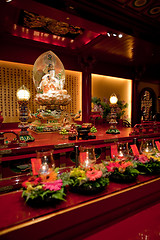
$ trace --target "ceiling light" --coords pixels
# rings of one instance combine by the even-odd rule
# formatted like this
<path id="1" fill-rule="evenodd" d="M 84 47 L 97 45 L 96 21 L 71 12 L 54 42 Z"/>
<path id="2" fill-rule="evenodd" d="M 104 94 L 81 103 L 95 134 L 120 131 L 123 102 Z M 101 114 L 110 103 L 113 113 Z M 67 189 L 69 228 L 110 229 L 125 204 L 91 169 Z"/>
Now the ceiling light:
<path id="1" fill-rule="evenodd" d="M 114 38 L 116 36 L 118 35 L 115 33 L 113 33 Z"/>
<path id="2" fill-rule="evenodd" d="M 6 0 L 7 3 L 13 1 L 11 0 Z"/>
<path id="3" fill-rule="evenodd" d="M 121 34 L 119 34 L 118 37 L 121 38 L 124 36 Z"/>
<path id="4" fill-rule="evenodd" d="M 109 38 L 111 36 L 112 35 L 108 32 L 107 34 Z"/>
<path id="5" fill-rule="evenodd" d="M 69 9 L 74 10 L 74 6 L 69 6 Z"/>

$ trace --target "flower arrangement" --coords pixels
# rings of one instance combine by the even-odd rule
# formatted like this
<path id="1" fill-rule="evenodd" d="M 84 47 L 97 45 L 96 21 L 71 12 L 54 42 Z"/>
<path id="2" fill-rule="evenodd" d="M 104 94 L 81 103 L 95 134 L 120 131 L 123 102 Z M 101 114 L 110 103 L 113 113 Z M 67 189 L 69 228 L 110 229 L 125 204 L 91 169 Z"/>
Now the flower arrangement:
<path id="1" fill-rule="evenodd" d="M 59 134 L 63 135 L 67 135 L 68 133 L 68 131 L 64 128 L 63 127 L 59 133 Z"/>
<path id="2" fill-rule="evenodd" d="M 114 159 L 116 160 L 110 160 L 106 165 L 107 170 L 110 174 L 110 178 L 112 181 L 121 182 L 130 182 L 135 181 L 139 173 L 139 172 L 136 167 L 137 167 L 136 163 L 134 161 L 128 160 L 120 160 L 117 158 Z"/>
<path id="3" fill-rule="evenodd" d="M 85 168 L 81 166 L 78 167 L 73 169 L 70 173 L 70 186 L 72 190 L 79 193 L 92 194 L 97 193 L 105 189 L 105 187 L 109 184 L 109 180 L 107 170 L 102 162 L 101 164 L 94 164 L 90 166 Z"/>
<path id="4" fill-rule="evenodd" d="M 97 130 L 95 126 L 92 126 L 90 130 L 90 134 L 89 138 L 92 139 L 96 139 L 96 135 L 94 134 L 98 131 Z"/>
<path id="5" fill-rule="evenodd" d="M 91 133 L 96 133 L 97 131 L 96 127 L 94 126 L 92 126 L 90 130 Z"/>
<path id="6" fill-rule="evenodd" d="M 76 140 L 76 137 L 78 134 L 76 127 L 73 123 L 70 128 L 68 133 L 69 137 L 68 139 L 71 140 Z"/>
<path id="7" fill-rule="evenodd" d="M 160 154 L 159 152 L 156 152 L 152 153 L 148 153 L 142 154 L 138 156 L 135 157 L 135 160 L 137 164 L 137 168 L 140 172 L 142 174 L 159 174 L 160 172 Z"/>
<path id="8" fill-rule="evenodd" d="M 51 203 L 55 201 L 53 200 L 65 200 L 64 198 L 66 195 L 64 191 L 65 190 L 65 186 L 69 184 L 69 178 L 67 178 L 67 172 L 66 174 L 64 173 L 60 175 L 58 172 L 58 168 L 54 169 L 56 170 L 49 169 L 49 171 L 45 174 L 41 174 L 38 176 L 31 176 L 29 179 L 22 183 L 23 190 L 22 195 L 23 198 L 25 198 L 26 202 L 38 205 L 42 203 L 44 204 L 47 203 Z"/>
<path id="9" fill-rule="evenodd" d="M 59 132 L 60 135 L 62 135 L 62 139 L 65 139 L 66 137 L 67 134 L 68 136 L 68 131 L 64 128 L 62 128 Z"/>
<path id="10" fill-rule="evenodd" d="M 104 98 L 102 102 L 101 99 L 96 97 L 92 97 L 91 100 L 91 101 L 94 105 L 93 110 L 96 111 L 100 112 L 100 113 L 104 120 L 105 119 L 109 116 L 109 115 L 111 111 L 111 109 L 109 101 L 107 98 Z M 123 102 L 125 101 L 118 100 L 117 105 L 116 111 L 117 117 L 117 119 L 119 119 L 123 117 L 125 113 L 125 109 L 128 107 L 128 103 Z"/>

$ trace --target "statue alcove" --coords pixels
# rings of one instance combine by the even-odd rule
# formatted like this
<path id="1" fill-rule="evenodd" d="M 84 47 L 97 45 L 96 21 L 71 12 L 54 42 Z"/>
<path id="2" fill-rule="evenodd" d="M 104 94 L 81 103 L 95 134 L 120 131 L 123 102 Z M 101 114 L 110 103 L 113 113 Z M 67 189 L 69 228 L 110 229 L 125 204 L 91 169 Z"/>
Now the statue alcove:
<path id="1" fill-rule="evenodd" d="M 149 88 L 145 88 L 141 90 L 139 97 L 139 109 L 141 114 L 140 115 L 140 119 L 138 120 L 145 121 L 152 121 L 153 119 L 153 117 L 156 113 L 156 95 L 154 91 L 152 90 L 154 89 Z"/>

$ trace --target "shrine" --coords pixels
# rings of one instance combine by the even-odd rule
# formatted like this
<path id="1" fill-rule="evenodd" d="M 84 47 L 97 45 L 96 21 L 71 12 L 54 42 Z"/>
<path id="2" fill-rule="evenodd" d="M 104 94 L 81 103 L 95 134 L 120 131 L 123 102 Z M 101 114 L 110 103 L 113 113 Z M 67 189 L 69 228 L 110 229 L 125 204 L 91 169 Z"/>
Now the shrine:
<path id="1" fill-rule="evenodd" d="M 0 238 L 6 240 L 14 239 L 61 240 L 88 240 L 101 239 L 114 240 L 121 239 L 126 240 L 149 239 L 158 240 L 160 235 L 160 220 L 159 216 L 160 204 L 160 91 L 159 65 L 160 41 L 160 15 L 158 1 L 118 0 L 84 1 L 57 1 L 35 0 L 22 1 L 16 0 L 1 0 L 0 26 L 1 38 L 0 80 L 0 174 Z"/>

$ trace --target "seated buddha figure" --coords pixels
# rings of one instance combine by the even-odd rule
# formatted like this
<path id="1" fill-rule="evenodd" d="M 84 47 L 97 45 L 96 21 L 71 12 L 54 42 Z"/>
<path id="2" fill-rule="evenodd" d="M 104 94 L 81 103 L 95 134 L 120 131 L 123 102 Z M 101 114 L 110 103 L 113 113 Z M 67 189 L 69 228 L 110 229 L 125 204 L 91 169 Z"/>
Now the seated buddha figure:
<path id="1" fill-rule="evenodd" d="M 59 79 L 55 77 L 55 72 L 54 68 L 52 64 L 49 64 L 48 69 L 48 73 L 43 76 L 42 79 L 41 83 L 40 83 L 39 87 L 42 91 L 44 93 L 52 93 L 58 90 L 62 90 L 63 88 L 63 79 Z"/>

